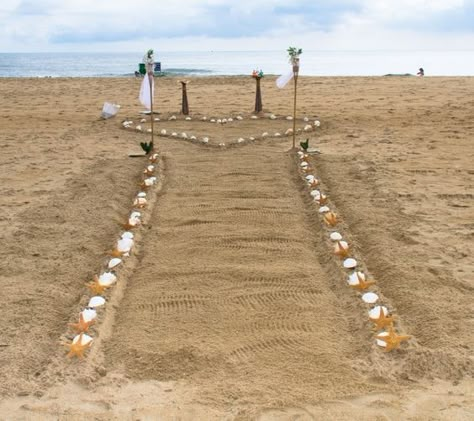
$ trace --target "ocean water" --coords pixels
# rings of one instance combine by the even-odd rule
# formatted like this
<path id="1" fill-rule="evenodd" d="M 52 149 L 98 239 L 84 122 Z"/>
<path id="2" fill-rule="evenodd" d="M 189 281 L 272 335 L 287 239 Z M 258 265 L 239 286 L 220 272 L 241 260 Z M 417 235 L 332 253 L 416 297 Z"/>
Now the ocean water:
<path id="1" fill-rule="evenodd" d="M 423 66 L 426 76 L 474 76 L 474 49 L 463 51 L 304 51 L 301 57 L 301 65 L 300 74 L 310 76 L 377 76 L 389 74 L 414 74 Z M 0 77 L 113 77 L 132 76 L 140 63 L 142 57 L 142 53 L 0 53 Z M 155 60 L 161 62 L 163 75 L 185 75 L 202 76 L 225 75 L 250 75 L 253 69 L 262 69 L 264 73 L 277 75 L 289 72 L 291 68 L 287 61 L 286 51 L 237 52 L 207 51 L 205 52 L 163 52 L 155 55 Z"/>

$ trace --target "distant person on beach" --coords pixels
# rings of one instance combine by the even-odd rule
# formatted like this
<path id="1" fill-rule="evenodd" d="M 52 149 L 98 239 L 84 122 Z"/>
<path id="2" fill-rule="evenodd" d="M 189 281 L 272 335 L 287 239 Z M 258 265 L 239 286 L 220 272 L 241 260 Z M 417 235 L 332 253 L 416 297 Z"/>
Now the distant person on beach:
<path id="1" fill-rule="evenodd" d="M 141 74 L 137 71 L 135 71 L 135 77 L 141 77 Z"/>
<path id="2" fill-rule="evenodd" d="M 424 70 L 423 68 L 419 68 L 419 72 L 418 70 L 417 76 L 422 77 L 424 76 Z"/>

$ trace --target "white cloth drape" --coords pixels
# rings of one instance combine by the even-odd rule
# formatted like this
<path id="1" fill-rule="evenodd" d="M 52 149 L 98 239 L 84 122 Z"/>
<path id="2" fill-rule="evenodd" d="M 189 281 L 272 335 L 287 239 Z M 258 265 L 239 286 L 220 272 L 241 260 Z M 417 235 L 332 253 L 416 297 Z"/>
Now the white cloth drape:
<path id="1" fill-rule="evenodd" d="M 276 83 L 277 87 L 281 89 L 282 88 L 284 88 L 287 84 L 293 77 L 294 76 L 293 71 L 292 71 L 287 74 L 281 76 L 277 78 Z"/>
<path id="2" fill-rule="evenodd" d="M 151 100 L 154 96 L 154 80 L 152 77 L 152 87 L 151 85 L 152 92 L 151 99 L 150 96 L 150 84 L 149 79 L 150 79 L 148 74 L 146 74 L 143 79 L 140 89 L 139 100 L 142 105 L 148 109 L 151 110 Z"/>

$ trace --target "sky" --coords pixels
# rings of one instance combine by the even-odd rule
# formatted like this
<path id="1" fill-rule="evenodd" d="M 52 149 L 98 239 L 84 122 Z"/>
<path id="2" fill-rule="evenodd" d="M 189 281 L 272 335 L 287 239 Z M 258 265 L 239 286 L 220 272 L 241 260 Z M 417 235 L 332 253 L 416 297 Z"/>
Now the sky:
<path id="1" fill-rule="evenodd" d="M 0 52 L 136 52 L 153 48 L 157 51 L 219 51 L 280 50 L 293 45 L 309 50 L 474 50 L 474 0 L 225 0 L 79 0 L 2 0 L 0 6 Z"/>

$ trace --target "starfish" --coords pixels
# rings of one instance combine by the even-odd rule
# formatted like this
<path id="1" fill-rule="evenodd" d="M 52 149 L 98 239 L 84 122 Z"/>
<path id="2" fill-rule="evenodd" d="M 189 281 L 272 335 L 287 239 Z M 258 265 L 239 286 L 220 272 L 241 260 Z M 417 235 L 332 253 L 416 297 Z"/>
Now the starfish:
<path id="1" fill-rule="evenodd" d="M 323 194 L 321 194 L 318 201 L 320 205 L 323 205 L 327 203 L 327 196 Z"/>
<path id="2" fill-rule="evenodd" d="M 375 324 L 374 329 L 380 330 L 386 327 L 393 328 L 394 316 L 389 316 L 385 315 L 385 314 L 382 308 L 381 307 L 380 312 L 378 318 L 374 319 L 375 318 L 370 318 L 371 321 Z"/>
<path id="3" fill-rule="evenodd" d="M 79 322 L 77 323 L 70 323 L 69 326 L 73 328 L 76 332 L 80 333 L 87 332 L 90 326 L 94 324 L 96 320 L 91 320 L 87 322 L 85 321 L 82 312 L 80 315 Z"/>
<path id="4" fill-rule="evenodd" d="M 364 275 L 360 276 L 358 272 L 357 275 L 357 276 L 359 283 L 354 285 L 350 284 L 351 287 L 356 289 L 360 291 L 362 291 L 366 289 L 370 286 L 376 283 L 374 280 L 370 281 L 366 281 Z"/>
<path id="5" fill-rule="evenodd" d="M 341 241 L 338 241 L 335 246 L 334 249 L 334 254 L 339 257 L 342 258 L 344 258 L 348 256 L 349 254 L 349 245 L 348 247 L 347 243 L 341 243 Z"/>
<path id="6" fill-rule="evenodd" d="M 337 223 L 337 217 L 335 213 L 331 212 L 328 212 L 324 214 L 324 220 L 328 226 L 335 226 Z"/>
<path id="7" fill-rule="evenodd" d="M 388 332 L 388 335 L 384 335 L 380 334 L 376 336 L 376 339 L 382 340 L 386 343 L 385 352 L 388 352 L 394 349 L 398 349 L 402 341 L 406 341 L 412 337 L 409 335 L 398 335 L 395 331 L 393 327 L 394 326 L 389 326 Z"/>
<path id="8" fill-rule="evenodd" d="M 81 333 L 76 341 L 73 340 L 70 344 L 66 344 L 69 348 L 69 353 L 68 351 L 67 357 L 71 357 L 76 356 L 81 359 L 84 357 L 84 352 L 89 348 L 90 348 L 92 341 L 87 342 L 86 344 L 82 344 L 83 337 L 84 333 Z"/>
<path id="9" fill-rule="evenodd" d="M 89 289 L 96 295 L 102 295 L 102 294 L 105 290 L 107 287 L 99 283 L 99 279 L 96 274 L 95 276 L 94 274 L 94 281 L 92 281 L 86 284 Z"/>
<path id="10" fill-rule="evenodd" d="M 109 252 L 108 254 L 113 257 L 118 257 L 118 258 L 122 257 L 124 253 L 123 253 L 119 251 L 115 248 L 115 249 Z"/>

